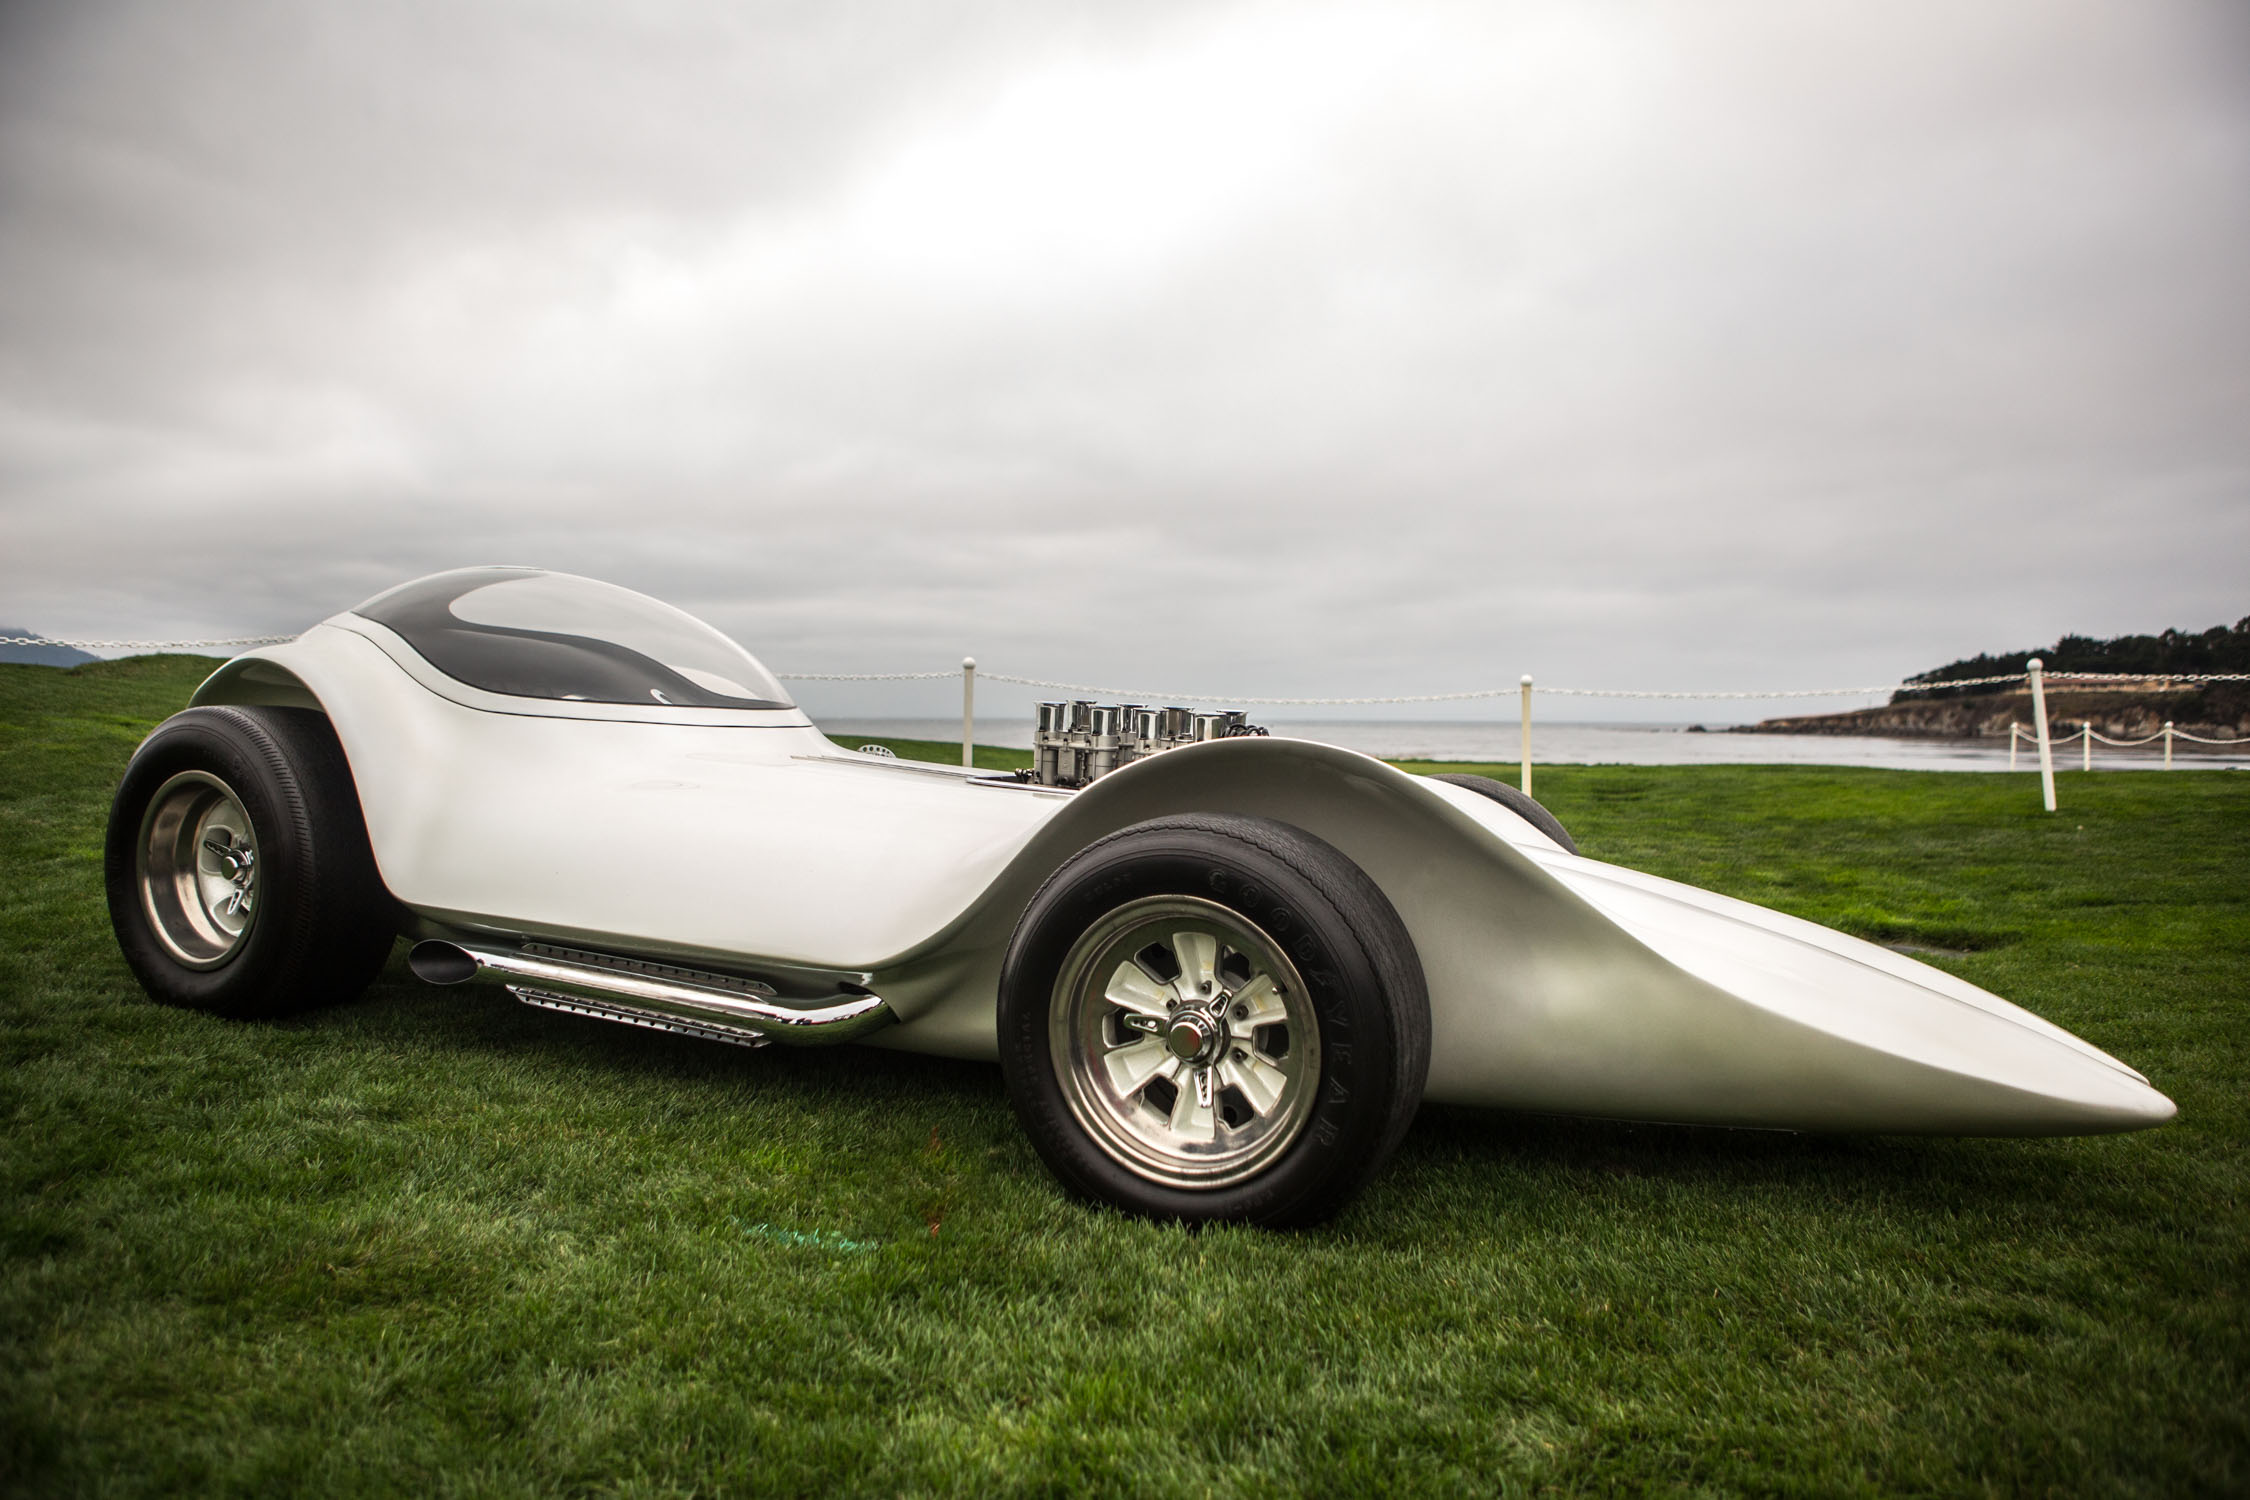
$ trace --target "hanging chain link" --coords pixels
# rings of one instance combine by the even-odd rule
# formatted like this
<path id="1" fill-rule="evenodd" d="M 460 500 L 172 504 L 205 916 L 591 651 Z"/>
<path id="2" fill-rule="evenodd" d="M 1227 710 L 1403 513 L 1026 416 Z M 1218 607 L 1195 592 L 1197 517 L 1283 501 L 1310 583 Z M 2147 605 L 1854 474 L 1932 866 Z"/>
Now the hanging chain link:
<path id="1" fill-rule="evenodd" d="M 1137 689 L 1027 677 L 979 669 L 977 676 L 985 681 L 1129 700 L 1281 706 L 1366 706 L 1451 702 L 1519 696 L 1523 684 L 1425 694 L 1337 697 L 1295 697 Z M 2026 673 L 1937 681 L 1908 681 L 1835 688 L 1763 690 L 1646 690 L 1561 687 L 1532 683 L 1531 691 L 1542 695 L 1637 700 L 1704 701 L 1751 701 L 1852 697 L 1925 692 L 2026 682 Z M 157 651 L 215 647 L 244 648 L 285 644 L 297 636 L 273 636 L 176 640 L 72 640 L 30 634 L 0 637 L 0 645 L 50 646 L 84 650 Z M 2131 682 L 2200 684 L 2250 680 L 2250 673 L 2115 673 L 2047 671 L 2048 682 Z M 877 682 L 949 680 L 961 676 L 958 670 L 881 673 L 775 672 L 775 676 L 788 681 Z"/>

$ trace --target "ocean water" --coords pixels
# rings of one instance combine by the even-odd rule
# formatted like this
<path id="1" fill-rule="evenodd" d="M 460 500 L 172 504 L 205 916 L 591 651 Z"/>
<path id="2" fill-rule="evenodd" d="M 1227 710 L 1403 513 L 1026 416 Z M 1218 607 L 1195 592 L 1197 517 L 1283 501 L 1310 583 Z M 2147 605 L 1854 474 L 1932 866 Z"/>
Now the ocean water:
<path id="1" fill-rule="evenodd" d="M 1533 722 L 1534 764 L 1816 764 L 1928 770 L 2007 771 L 2010 758 L 2005 740 L 1940 740 L 1692 731 L 1681 724 L 1581 724 Z M 1520 725 L 1513 721 L 1268 721 L 1273 734 L 1322 741 L 1388 759 L 1514 762 L 1518 753 Z M 847 743 L 854 734 L 959 742 L 960 720 L 837 718 L 821 721 L 822 730 Z M 980 743 L 1028 749 L 1033 727 L 1028 719 L 978 719 L 975 734 Z M 2118 751 L 2096 744 L 2094 769 L 2151 769 L 2162 765 L 2161 746 Z M 2176 767 L 2250 769 L 2250 755 L 2175 746 Z M 2057 771 L 2078 770 L 2082 760 L 2076 742 L 2057 742 L 2054 753 Z M 2017 769 L 2036 772 L 2036 753 L 2027 743 L 2018 754 Z"/>

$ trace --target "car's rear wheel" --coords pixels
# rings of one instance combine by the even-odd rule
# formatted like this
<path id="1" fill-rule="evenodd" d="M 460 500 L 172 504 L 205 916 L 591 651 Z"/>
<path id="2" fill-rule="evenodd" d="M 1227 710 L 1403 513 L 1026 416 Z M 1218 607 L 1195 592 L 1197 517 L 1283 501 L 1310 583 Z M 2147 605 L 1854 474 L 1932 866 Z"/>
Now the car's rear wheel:
<path id="1" fill-rule="evenodd" d="M 376 872 L 349 769 L 326 718 L 307 709 L 208 707 L 187 710 L 159 726 L 133 757 L 115 797 L 105 847 L 105 884 L 114 929 L 126 961 L 145 990 L 158 1001 L 239 1017 L 270 1016 L 354 997 L 380 968 L 396 930 L 395 909 Z"/>
<path id="2" fill-rule="evenodd" d="M 1428 1063 L 1429 1015 L 1421 971 L 1406 930 L 1380 889 L 1339 851 L 1299 829 L 1264 819 L 1206 815 L 1152 820 L 1097 841 L 1058 869 L 1025 910 L 1004 965 L 999 1016 L 1002 1061 L 1013 1102 L 1037 1149 L 1067 1187 L 1147 1217 L 1289 1225 L 1319 1221 L 1343 1207 L 1395 1148 L 1417 1108 Z"/>

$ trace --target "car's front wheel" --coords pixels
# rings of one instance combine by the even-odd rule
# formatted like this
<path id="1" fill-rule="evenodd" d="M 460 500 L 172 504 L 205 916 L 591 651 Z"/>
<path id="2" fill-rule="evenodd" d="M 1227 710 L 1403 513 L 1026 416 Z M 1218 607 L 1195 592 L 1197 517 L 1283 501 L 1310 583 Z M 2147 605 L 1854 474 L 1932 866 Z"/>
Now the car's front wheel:
<path id="1" fill-rule="evenodd" d="M 349 768 L 326 717 L 305 709 L 219 706 L 190 709 L 161 724 L 136 752 L 115 795 L 105 847 L 105 882 L 113 927 L 127 963 L 148 994 L 159 1001 L 237 1017 L 270 1016 L 356 996 L 380 968 L 396 932 L 395 907 L 377 875 Z"/>
<path id="2" fill-rule="evenodd" d="M 1431 779 L 1458 786 L 1507 807 L 1570 854 L 1579 854 L 1577 845 L 1562 823 L 1548 809 L 1518 788 L 1492 778 L 1468 773 L 1435 774 Z"/>
<path id="3" fill-rule="evenodd" d="M 1200 815 L 1150 820 L 1091 844 L 1048 879 L 1021 919 L 1004 966 L 999 1007 L 1001 1054 L 1012 1102 L 1039 1152 L 1063 1182 L 1081 1194 L 1148 1217 L 1298 1225 L 1330 1217 L 1359 1190 L 1396 1146 L 1417 1109 L 1429 1061 L 1429 1014 L 1421 969 L 1403 924 L 1377 885 L 1335 848 L 1290 825 L 1242 816 Z"/>

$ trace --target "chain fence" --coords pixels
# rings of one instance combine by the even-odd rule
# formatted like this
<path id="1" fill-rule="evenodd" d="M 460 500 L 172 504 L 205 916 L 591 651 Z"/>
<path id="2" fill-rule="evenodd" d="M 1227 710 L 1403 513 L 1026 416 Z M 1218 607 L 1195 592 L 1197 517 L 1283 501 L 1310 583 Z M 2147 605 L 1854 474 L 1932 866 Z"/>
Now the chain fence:
<path id="1" fill-rule="evenodd" d="M 81 650 L 162 651 L 215 647 L 246 648 L 285 644 L 298 639 L 295 635 L 162 641 L 146 640 L 69 640 L 37 635 L 0 636 L 0 645 L 58 647 Z"/>
<path id="2" fill-rule="evenodd" d="M 1367 706 L 1451 702 L 1517 696 L 1522 684 L 1425 694 L 1341 697 L 1288 697 L 1129 688 L 1027 677 L 981 670 L 976 674 L 984 680 L 1058 691 L 1128 699 L 1182 703 L 1222 703 L 1261 706 Z M 1756 691 L 1646 690 L 1557 687 L 1533 683 L 1533 692 L 1552 696 L 1660 700 L 1759 700 L 1870 696 L 1934 685 L 1896 683 L 1838 688 Z M 1944 683 L 1945 687 L 2023 681 L 2023 673 L 2009 676 Z M 776 673 L 787 680 L 807 680 L 798 674 Z"/>
<path id="3" fill-rule="evenodd" d="M 1125 687 L 1022 676 L 978 668 L 975 674 L 979 680 L 1112 698 L 1180 703 L 1220 703 L 1263 706 L 1369 706 L 1466 701 L 1519 695 L 1523 684 L 1423 694 L 1364 696 L 1276 696 Z M 1716 701 L 1721 700 L 1755 701 L 1858 697 L 2025 683 L 2028 674 L 2016 673 L 1934 682 L 1899 681 L 1845 687 L 1756 690 L 1675 690 L 1584 688 L 1531 683 L 1532 691 L 1540 695 L 1640 700 Z M 2047 671 L 2045 680 L 2190 683 L 2250 681 L 2250 674 L 2102 673 Z M 778 671 L 773 675 L 788 681 L 948 680 L 961 674 L 951 671 L 875 674 L 813 673 Z"/>
<path id="4" fill-rule="evenodd" d="M 1348 696 L 1286 696 L 1189 692 L 1119 687 L 978 670 L 974 658 L 964 658 L 960 669 L 907 672 L 778 672 L 773 675 L 791 682 L 900 682 L 960 680 L 963 687 L 962 764 L 973 764 L 975 681 L 980 674 L 989 682 L 1125 701 L 1256 706 L 1349 707 L 1450 703 L 1520 696 L 1522 719 L 1521 786 L 1529 794 L 1532 778 L 1532 695 L 1617 700 L 1668 701 L 1760 701 L 1882 697 L 2014 684 L 2028 688 L 2037 729 L 2010 725 L 2009 765 L 2015 769 L 2018 745 L 2027 739 L 2038 747 L 2044 806 L 2055 811 L 2052 752 L 2057 741 L 2049 732 L 2043 687 L 2057 683 L 2122 683 L 2194 686 L 2250 680 L 2250 673 L 2149 673 L 2045 671 L 2035 658 L 2024 672 L 1945 680 L 1900 681 L 1844 687 L 1739 690 L 1619 689 L 1544 685 L 1525 675 L 1515 685 L 1432 693 Z M 0 645 L 61 647 L 85 651 L 155 651 L 253 647 L 283 644 L 297 637 L 273 636 L 170 640 L 77 640 L 26 634 L 0 636 Z M 2079 732 L 2062 739 L 2080 741 L 2082 769 L 2091 770 L 2094 743 L 2130 750 L 2163 741 L 2164 766 L 2172 767 L 2174 741 L 2221 747 L 2250 743 L 2250 738 L 2202 737 L 2167 723 L 2155 734 L 2133 740 L 2106 736 L 2084 721 Z"/>
<path id="5" fill-rule="evenodd" d="M 2079 730 L 2057 737 L 2051 736 L 2050 743 L 2066 743 L 2073 740 L 2083 740 L 2115 748 L 2136 748 L 2171 740 L 2186 741 L 2204 745 L 2223 746 L 2250 744 L 2250 736 L 2216 738 L 2200 736 L 2167 724 L 2154 733 L 2135 739 L 2113 738 L 2082 722 Z M 2012 737 L 2036 744 L 2037 734 L 2031 726 L 2015 723 L 2010 726 Z"/>
<path id="6" fill-rule="evenodd" d="M 777 678 L 790 681 L 833 681 L 842 682 L 887 681 L 950 680 L 962 675 L 957 670 L 901 673 L 812 673 L 774 672 Z"/>
<path id="7" fill-rule="evenodd" d="M 1432 693 L 1352 696 L 1281 696 L 1132 688 L 1034 677 L 970 668 L 983 681 L 1112 698 L 1192 704 L 1220 703 L 1262 706 L 1374 706 L 1469 701 L 1517 696 L 1526 685 L 1536 694 L 1548 696 L 1660 701 L 1765 701 L 1857 697 L 1950 690 L 2028 682 L 2024 672 L 1938 681 L 1900 681 L 1839 687 L 1756 690 L 1626 689 L 1554 686 L 1526 679 L 1518 684 Z M 296 635 L 168 640 L 85 640 L 26 634 L 0 636 L 0 645 L 45 646 L 84 650 L 157 651 L 226 647 L 243 649 L 289 643 Z M 2250 680 L 2250 673 L 2109 673 L 2048 670 L 2045 681 L 2203 684 Z M 838 672 L 776 671 L 773 675 L 785 681 L 890 682 L 950 680 L 964 675 L 960 669 L 909 672 Z"/>
<path id="8" fill-rule="evenodd" d="M 1721 700 L 1754 701 L 1858 697 L 2028 683 L 2027 672 L 1934 682 L 1903 681 L 1843 687 L 1758 690 L 1671 690 L 1588 688 L 1546 685 L 1528 678 L 1514 685 L 1424 694 L 1343 697 L 1291 697 L 1132 688 L 1020 676 L 976 668 L 975 675 L 979 680 L 1127 700 L 1267 706 L 1371 706 L 1464 701 L 1518 696 L 1526 686 L 1539 695 L 1638 700 L 1714 701 Z M 2215 682 L 2250 681 L 2250 674 L 2105 673 L 2045 671 L 2044 680 L 2207 684 Z M 942 671 L 908 674 L 829 674 L 776 672 L 783 680 L 929 680 L 957 677 L 961 673 Z"/>

